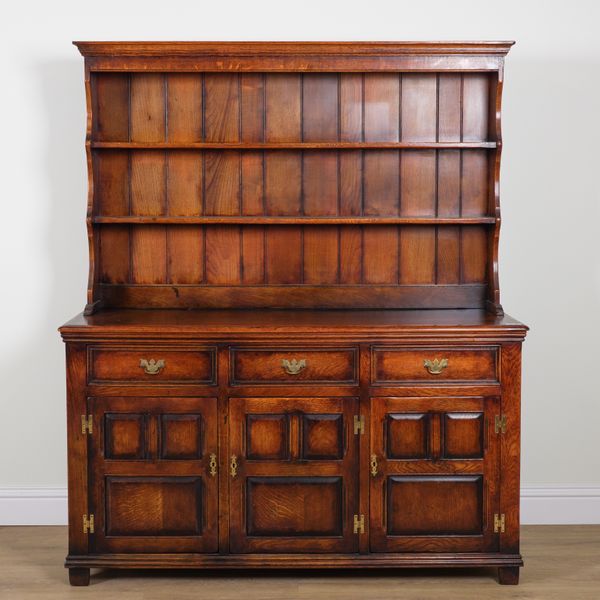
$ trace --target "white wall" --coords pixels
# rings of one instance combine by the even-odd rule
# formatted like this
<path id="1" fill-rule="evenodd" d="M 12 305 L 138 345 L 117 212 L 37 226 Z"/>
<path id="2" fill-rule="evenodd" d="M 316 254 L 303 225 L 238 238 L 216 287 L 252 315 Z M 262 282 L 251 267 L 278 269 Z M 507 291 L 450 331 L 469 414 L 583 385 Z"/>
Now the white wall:
<path id="1" fill-rule="evenodd" d="M 87 271 L 87 247 L 84 223 L 85 195 L 83 62 L 70 40 L 315 40 L 514 39 L 518 42 L 507 59 L 504 111 L 502 194 L 501 288 L 504 309 L 532 327 L 524 352 L 523 483 L 530 497 L 545 496 L 535 486 L 553 496 L 591 498 L 600 506 L 600 401 L 595 337 L 600 333 L 600 276 L 597 226 L 600 215 L 598 168 L 600 129 L 598 76 L 600 72 L 600 3 L 593 0 L 573 2 L 506 0 L 494 2 L 472 0 L 401 2 L 340 0 L 195 2 L 142 0 L 94 3 L 59 0 L 5 3 L 0 25 L 2 88 L 0 95 L 1 132 L 0 307 L 0 498 L 0 506 L 28 506 L 18 490 L 32 487 L 31 497 L 62 497 L 66 479 L 63 347 L 55 328 L 83 308 Z"/>

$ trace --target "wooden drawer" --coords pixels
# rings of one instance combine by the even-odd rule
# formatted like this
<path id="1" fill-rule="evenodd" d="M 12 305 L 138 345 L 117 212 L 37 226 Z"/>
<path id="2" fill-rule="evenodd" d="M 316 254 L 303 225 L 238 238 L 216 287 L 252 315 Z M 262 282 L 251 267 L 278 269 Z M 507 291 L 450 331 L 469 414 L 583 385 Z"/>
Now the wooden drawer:
<path id="1" fill-rule="evenodd" d="M 168 349 L 157 347 L 146 347 L 138 349 L 124 348 L 109 348 L 95 347 L 88 350 L 88 382 L 93 383 L 121 383 L 146 384 L 178 383 L 210 385 L 215 383 L 215 360 L 216 353 L 214 348 Z"/>
<path id="2" fill-rule="evenodd" d="M 358 384 L 358 354 L 356 348 L 314 349 L 296 348 L 272 349 L 235 348 L 231 349 L 231 384 L 294 384 L 299 383 L 332 384 Z"/>
<path id="3" fill-rule="evenodd" d="M 376 384 L 387 384 L 419 382 L 498 381 L 498 351 L 496 347 L 458 348 L 433 347 L 429 348 L 394 348 L 381 347 L 372 349 L 372 382 Z"/>

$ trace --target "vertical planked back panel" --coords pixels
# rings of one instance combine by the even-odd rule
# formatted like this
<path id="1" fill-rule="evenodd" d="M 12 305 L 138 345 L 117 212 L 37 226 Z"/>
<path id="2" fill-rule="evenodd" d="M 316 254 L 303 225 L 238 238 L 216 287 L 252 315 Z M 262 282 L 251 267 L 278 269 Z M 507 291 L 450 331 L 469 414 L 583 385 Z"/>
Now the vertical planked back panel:
<path id="1" fill-rule="evenodd" d="M 494 137 L 490 91 L 495 80 L 488 73 L 369 73 L 101 73 L 92 77 L 92 139 L 99 142 L 130 142 L 139 144 L 240 143 L 284 143 L 341 142 L 390 143 L 481 142 Z M 282 216 L 311 218 L 344 216 L 430 218 L 482 217 L 491 214 L 494 152 L 486 149 L 369 148 L 365 149 L 116 149 L 93 150 L 94 215 L 115 217 Z M 464 286 L 486 284 L 493 245 L 490 227 L 473 225 L 288 225 L 133 225 L 99 225 L 99 282 L 115 286 L 267 286 L 327 286 L 333 291 L 338 286 Z"/>
<path id="2" fill-rule="evenodd" d="M 203 77 L 199 74 L 176 73 L 166 75 L 167 115 L 167 142 L 200 142 L 203 138 Z"/>
<path id="3" fill-rule="evenodd" d="M 216 142 L 239 142 L 241 137 L 240 100 L 240 76 L 236 74 L 219 74 L 207 73 L 204 77 L 204 125 L 205 141 Z"/>
<path id="4" fill-rule="evenodd" d="M 92 91 L 92 137 L 98 141 L 129 141 L 130 84 L 130 75 L 118 73 L 93 74 L 91 81 Z"/>
<path id="5" fill-rule="evenodd" d="M 135 142 L 163 142 L 166 138 L 166 111 L 165 107 L 166 85 L 165 75 L 159 74 L 136 74 L 131 74 L 130 93 L 130 141 Z"/>

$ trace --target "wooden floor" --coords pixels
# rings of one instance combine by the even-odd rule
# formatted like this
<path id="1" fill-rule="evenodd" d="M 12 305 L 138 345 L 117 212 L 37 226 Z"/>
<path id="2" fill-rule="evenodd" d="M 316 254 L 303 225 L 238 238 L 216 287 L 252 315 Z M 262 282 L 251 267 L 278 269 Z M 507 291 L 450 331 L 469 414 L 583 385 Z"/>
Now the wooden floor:
<path id="1" fill-rule="evenodd" d="M 529 526 L 522 529 L 522 549 L 526 566 L 521 572 L 521 585 L 516 586 L 498 586 L 495 570 L 410 570 L 357 573 L 352 571 L 339 573 L 279 572 L 262 573 L 238 572 L 92 571 L 91 585 L 86 588 L 71 588 L 68 584 L 67 572 L 62 566 L 66 550 L 66 527 L 0 527 L 0 598 L 9 600 L 76 598 L 134 600 L 170 599 L 235 600 L 316 600 L 321 598 L 335 600 L 441 599 L 480 600 L 504 599 L 577 600 L 600 600 L 600 526 Z"/>

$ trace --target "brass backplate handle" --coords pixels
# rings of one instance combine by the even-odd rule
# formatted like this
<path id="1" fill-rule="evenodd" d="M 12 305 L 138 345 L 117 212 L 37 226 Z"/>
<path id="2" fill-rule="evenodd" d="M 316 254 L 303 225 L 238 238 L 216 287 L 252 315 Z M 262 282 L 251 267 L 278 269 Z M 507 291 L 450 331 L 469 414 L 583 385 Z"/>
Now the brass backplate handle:
<path id="1" fill-rule="evenodd" d="M 217 459 L 216 454 L 212 453 L 211 453 L 209 459 L 210 457 L 209 464 L 209 472 L 212 477 L 215 477 L 217 473 Z"/>
<path id="2" fill-rule="evenodd" d="M 237 476 L 238 464 L 237 456 L 236 455 L 232 455 L 230 461 L 230 473 L 232 478 L 234 478 Z"/>
<path id="3" fill-rule="evenodd" d="M 153 359 L 140 359 L 139 367 L 143 369 L 146 374 L 153 375 L 158 374 L 165 366 L 165 360 L 161 359 L 157 360 Z"/>
<path id="4" fill-rule="evenodd" d="M 377 456 L 374 454 L 372 454 L 370 460 L 370 468 L 371 474 L 374 478 L 377 475 L 378 471 L 378 465 Z"/>
<path id="5" fill-rule="evenodd" d="M 432 360 L 424 359 L 424 366 L 430 374 L 435 375 L 440 374 L 443 369 L 447 367 L 449 363 L 447 358 L 437 359 L 437 358 Z"/>
<path id="6" fill-rule="evenodd" d="M 282 361 L 282 366 L 286 373 L 290 375 L 295 375 L 301 372 L 307 365 L 306 359 L 302 359 L 298 360 L 294 358 L 294 359 L 290 360 L 284 359 Z"/>

